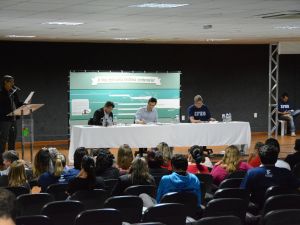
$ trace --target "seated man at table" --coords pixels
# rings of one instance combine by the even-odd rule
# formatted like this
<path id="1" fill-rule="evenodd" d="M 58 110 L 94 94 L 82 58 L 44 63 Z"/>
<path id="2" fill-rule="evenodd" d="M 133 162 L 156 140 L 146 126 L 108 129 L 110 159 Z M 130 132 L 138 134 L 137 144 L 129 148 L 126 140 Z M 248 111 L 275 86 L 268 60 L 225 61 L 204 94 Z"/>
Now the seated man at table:
<path id="1" fill-rule="evenodd" d="M 157 111 L 155 107 L 157 103 L 157 99 L 153 97 L 151 97 L 148 101 L 148 105 L 141 108 L 136 112 L 135 119 L 135 123 L 139 124 L 156 123 L 157 123 L 158 119 L 158 115 Z"/>
<path id="2" fill-rule="evenodd" d="M 113 112 L 112 114 L 113 109 L 115 106 L 113 102 L 109 101 L 107 101 L 103 107 L 95 111 L 94 115 L 92 119 L 92 125 L 107 126 L 109 126 L 113 124 Z"/>
<path id="3" fill-rule="evenodd" d="M 211 116 L 211 114 L 207 106 L 205 105 L 204 105 L 202 97 L 200 95 L 196 95 L 194 98 L 194 104 L 189 107 L 188 109 L 188 113 L 189 121 L 192 123 L 199 123 L 205 121 L 209 121 L 214 120 Z"/>

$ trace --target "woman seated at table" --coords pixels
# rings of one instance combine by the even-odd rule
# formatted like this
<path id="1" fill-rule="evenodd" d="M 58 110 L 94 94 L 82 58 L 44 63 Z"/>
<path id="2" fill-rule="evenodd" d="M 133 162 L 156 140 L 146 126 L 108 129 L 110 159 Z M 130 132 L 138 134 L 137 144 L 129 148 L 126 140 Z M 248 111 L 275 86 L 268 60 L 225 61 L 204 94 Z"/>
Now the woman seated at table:
<path id="1" fill-rule="evenodd" d="M 205 161 L 209 161 L 211 163 L 208 157 L 205 157 L 204 150 L 203 152 L 204 148 L 202 146 L 194 145 L 187 151 L 189 152 L 188 157 L 189 164 L 187 170 L 187 172 L 194 174 L 202 173 L 205 174 L 209 174 L 209 170 L 207 166 L 204 165 Z"/>
<path id="2" fill-rule="evenodd" d="M 236 171 L 246 171 L 251 168 L 252 168 L 249 164 L 240 160 L 240 152 L 239 150 L 236 146 L 232 145 L 225 149 L 225 153 L 223 159 L 217 163 L 216 163 L 211 172 L 212 177 L 213 175 L 213 180 L 214 184 L 218 185 L 230 174 Z"/>
<path id="3" fill-rule="evenodd" d="M 105 149 L 101 149 L 96 159 L 96 175 L 97 177 L 101 177 L 104 179 L 117 179 L 120 175 L 119 169 L 113 166 L 114 162 L 114 157 L 112 153 L 109 150 Z"/>

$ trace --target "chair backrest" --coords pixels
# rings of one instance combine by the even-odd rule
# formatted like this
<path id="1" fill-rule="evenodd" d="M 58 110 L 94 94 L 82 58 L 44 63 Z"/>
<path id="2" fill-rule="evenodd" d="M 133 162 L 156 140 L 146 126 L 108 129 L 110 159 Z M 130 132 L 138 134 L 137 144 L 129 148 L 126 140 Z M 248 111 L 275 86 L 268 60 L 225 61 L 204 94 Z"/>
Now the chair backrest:
<path id="1" fill-rule="evenodd" d="M 208 203 L 204 212 L 204 216 L 206 217 L 217 216 L 226 216 L 231 215 L 239 217 L 241 219 L 242 223 L 244 223 L 248 204 L 245 200 L 237 198 L 220 198 L 218 199 L 214 199 L 209 202 Z"/>
<path id="2" fill-rule="evenodd" d="M 52 222 L 47 216 L 43 215 L 33 215 L 31 216 L 27 216 L 17 217 L 16 220 L 16 225 L 53 225 Z"/>
<path id="3" fill-rule="evenodd" d="M 234 172 L 229 174 L 226 179 L 239 178 L 244 178 L 247 172 L 242 170 L 239 170 Z"/>
<path id="4" fill-rule="evenodd" d="M 288 187 L 274 186 L 272 186 L 268 188 L 265 193 L 265 198 L 264 198 L 266 201 L 269 197 L 278 195 L 287 194 L 296 194 L 297 192 L 297 190 L 296 189 L 292 189 Z"/>
<path id="5" fill-rule="evenodd" d="M 0 187 L 7 187 L 8 185 L 8 176 L 7 175 L 3 175 L 1 176 L 0 177 Z"/>
<path id="6" fill-rule="evenodd" d="M 46 192 L 54 196 L 55 201 L 57 201 L 66 200 L 68 196 L 66 193 L 68 185 L 67 183 L 59 183 L 55 184 L 51 184 L 46 190 Z"/>
<path id="7" fill-rule="evenodd" d="M 108 209 L 99 209 L 87 210 L 82 212 L 76 217 L 75 221 L 75 225 L 122 225 L 121 213 L 118 210 L 114 209 L 106 208 Z"/>
<path id="8" fill-rule="evenodd" d="M 59 225 L 74 224 L 76 216 L 83 211 L 84 211 L 84 206 L 81 202 L 77 201 L 73 201 L 71 200 L 69 201 L 58 201 L 49 203 L 44 206 L 41 211 L 41 214 L 47 216 L 52 220 L 53 224 L 54 225 Z"/>
<path id="9" fill-rule="evenodd" d="M 295 177 L 299 179 L 300 177 L 300 163 L 298 163 L 292 168 L 292 172 Z"/>
<path id="10" fill-rule="evenodd" d="M 99 189 L 95 189 L 93 190 L 82 190 L 75 193 L 70 197 L 70 200 L 76 200 L 82 202 L 84 205 L 86 210 L 91 209 L 98 209 L 103 208 L 105 200 L 109 197 L 109 193 L 105 190 Z"/>
<path id="11" fill-rule="evenodd" d="M 211 174 L 195 174 L 199 180 L 199 181 L 204 183 L 206 192 L 208 193 L 212 193 L 212 190 L 213 178 Z"/>
<path id="12" fill-rule="evenodd" d="M 160 222 L 146 222 L 144 223 L 136 223 L 131 225 L 166 225 Z"/>
<path id="13" fill-rule="evenodd" d="M 223 189 L 218 189 L 215 193 L 214 195 L 214 199 L 223 198 L 238 198 L 243 199 L 248 202 L 249 202 L 250 197 L 250 193 L 247 190 L 238 188 L 227 188 Z"/>
<path id="14" fill-rule="evenodd" d="M 133 196 L 130 195 L 126 196 L 115 196 L 108 199 L 106 201 L 104 205 L 105 208 L 113 208 L 119 210 L 121 214 L 123 222 L 134 223 L 140 222 L 142 217 L 143 206 L 143 202 L 142 199 L 137 196 Z"/>
<path id="15" fill-rule="evenodd" d="M 120 181 L 117 179 L 107 179 L 105 180 L 104 181 L 104 185 L 105 191 L 106 189 L 109 193 L 110 196 L 112 192 L 118 183 Z"/>
<path id="16" fill-rule="evenodd" d="M 261 225 L 299 225 L 300 223 L 300 209 L 284 209 L 280 210 L 275 210 L 268 213 L 263 217 Z"/>
<path id="17" fill-rule="evenodd" d="M 153 185 L 133 185 L 135 186 L 131 186 L 125 189 L 124 192 L 125 195 L 134 195 L 138 196 L 143 193 L 148 194 L 150 196 L 155 198 L 156 194 L 156 187 Z"/>
<path id="18" fill-rule="evenodd" d="M 193 223 L 193 225 L 242 225 L 242 223 L 239 217 L 233 216 L 218 216 L 214 217 L 206 217 L 201 219 L 196 222 Z"/>
<path id="19" fill-rule="evenodd" d="M 219 189 L 230 188 L 239 188 L 241 183 L 243 179 L 244 178 L 233 178 L 229 179 L 226 179 L 221 182 L 219 186 Z"/>
<path id="20" fill-rule="evenodd" d="M 190 216 L 194 218 L 198 215 L 196 214 L 201 212 L 200 211 L 201 208 L 198 208 L 198 204 L 197 197 L 194 193 L 188 192 L 172 192 L 164 195 L 161 200 L 160 203 L 176 203 L 183 204 L 185 207 L 187 211 L 186 211 L 188 216 Z"/>
<path id="21" fill-rule="evenodd" d="M 44 205 L 50 202 L 54 201 L 54 197 L 51 195 L 47 193 L 39 193 L 37 194 L 24 194 L 17 197 L 17 205 L 18 215 L 20 216 L 39 215 L 40 215 L 40 212 Z"/>
<path id="22" fill-rule="evenodd" d="M 186 217 L 187 215 L 186 210 L 184 205 L 176 203 L 165 203 L 161 204 L 158 204 L 154 206 L 147 209 L 144 213 L 143 218 L 143 222 L 161 222 L 167 225 L 185 225 L 186 221 Z"/>
<path id="23" fill-rule="evenodd" d="M 300 209 L 300 195 L 294 194 L 282 194 L 284 195 L 279 195 L 273 196 L 267 199 L 263 207 L 262 215 L 265 215 L 269 212 L 274 210 L 287 209 Z"/>
<path id="24" fill-rule="evenodd" d="M 20 187 L 7 187 L 5 188 L 15 194 L 16 198 L 17 197 L 23 194 L 29 194 L 30 192 L 31 191 L 27 188 L 22 186 Z"/>

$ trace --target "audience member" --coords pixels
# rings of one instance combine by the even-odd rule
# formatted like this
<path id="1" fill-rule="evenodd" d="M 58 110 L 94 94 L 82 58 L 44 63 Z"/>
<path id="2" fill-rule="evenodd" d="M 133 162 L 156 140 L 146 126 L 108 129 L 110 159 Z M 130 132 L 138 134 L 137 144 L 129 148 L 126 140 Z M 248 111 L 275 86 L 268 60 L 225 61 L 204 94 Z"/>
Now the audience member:
<path id="1" fill-rule="evenodd" d="M 122 195 L 125 189 L 130 186 L 135 185 L 155 185 L 155 181 L 153 177 L 150 175 L 147 163 L 144 158 L 139 158 L 139 157 L 134 159 L 128 173 L 119 177 L 119 181 L 117 185 L 114 189 L 112 193 L 114 194 L 112 195 Z"/>
<path id="2" fill-rule="evenodd" d="M 5 167 L 5 170 L 1 171 L 0 172 L 0 176 L 4 175 L 8 175 L 10 168 L 11 164 L 19 159 L 18 153 L 17 152 L 13 150 L 9 150 L 9 151 L 4 152 L 2 156 L 3 158 L 3 163 Z"/>
<path id="3" fill-rule="evenodd" d="M 206 158 L 203 150 L 204 150 L 202 146 L 194 145 L 188 151 L 189 155 L 188 156 L 189 166 L 188 164 L 187 172 L 194 174 L 202 173 L 207 174 L 209 174 L 209 170 L 205 165 L 201 164 L 204 163 L 207 157 Z"/>
<path id="4" fill-rule="evenodd" d="M 113 155 L 109 150 L 105 149 L 101 149 L 97 157 L 96 162 L 96 175 L 97 177 L 101 177 L 104 179 L 117 179 L 120 175 L 120 174 L 119 170 L 115 167 L 113 167 L 114 160 L 114 156 Z"/>
<path id="5" fill-rule="evenodd" d="M 52 162 L 50 153 L 48 149 L 46 148 L 41 148 L 36 154 L 34 160 L 33 170 L 33 174 L 35 178 L 39 178 L 40 176 L 41 175 L 46 172 L 51 172 L 52 174 L 54 167 L 53 169 L 53 164 Z"/>
<path id="6" fill-rule="evenodd" d="M 3 188 L 1 188 L 0 191 L 0 224 L 3 225 L 15 225 L 16 211 L 16 200 L 15 195 L 11 192 Z"/>
<path id="7" fill-rule="evenodd" d="M 213 175 L 213 180 L 214 184 L 218 185 L 230 174 L 236 171 L 246 171 L 251 168 L 252 168 L 249 164 L 240 160 L 240 152 L 239 150 L 236 146 L 232 145 L 225 149 L 225 153 L 223 158 L 220 162 L 216 163 L 211 172 L 212 177 Z"/>
<path id="8" fill-rule="evenodd" d="M 88 155 L 88 153 L 87 149 L 83 147 L 80 147 L 76 149 L 74 153 L 74 168 L 73 168 L 69 170 L 65 173 L 64 178 L 68 181 L 72 179 L 78 175 L 81 169 L 82 160 L 85 155 Z"/>
<path id="9" fill-rule="evenodd" d="M 21 186 L 25 187 L 29 190 L 31 189 L 26 177 L 25 166 L 25 162 L 22 160 L 16 160 L 18 161 L 14 161 L 10 166 L 10 169 L 8 175 L 8 186 L 11 187 L 21 187 Z"/>
<path id="10" fill-rule="evenodd" d="M 255 203 L 260 207 L 262 206 L 264 198 L 265 191 L 271 186 L 278 186 L 292 188 L 298 188 L 298 184 L 296 180 L 288 169 L 276 167 L 275 164 L 277 160 L 279 152 L 277 148 L 273 145 L 265 145 L 259 148 L 259 156 L 262 163 L 261 167 L 254 168 L 249 170 L 246 175 L 241 184 L 241 188 L 246 189 L 250 192 L 251 196 L 251 201 Z"/>
<path id="11" fill-rule="evenodd" d="M 248 163 L 250 165 L 253 167 L 258 167 L 262 164 L 261 163 L 258 153 L 259 148 L 264 145 L 262 142 L 257 142 L 255 145 L 253 152 L 249 154 Z"/>
<path id="12" fill-rule="evenodd" d="M 169 170 L 170 171 L 172 171 L 171 161 L 173 154 L 173 149 L 170 147 L 169 147 L 167 143 L 163 142 L 162 142 L 157 145 L 157 150 L 161 152 L 162 153 L 164 162 L 162 168 L 165 168 Z"/>
<path id="13" fill-rule="evenodd" d="M 294 148 L 296 152 L 292 154 L 289 154 L 286 158 L 285 160 L 290 166 L 292 170 L 296 164 L 300 163 L 300 139 L 296 139 L 295 141 L 295 145 Z"/>
<path id="14" fill-rule="evenodd" d="M 147 161 L 149 169 L 149 173 L 153 176 L 161 177 L 161 176 L 170 174 L 170 172 L 168 169 L 164 168 L 162 168 L 164 162 L 162 152 L 154 150 L 155 149 L 150 149 L 147 153 Z"/>
<path id="15" fill-rule="evenodd" d="M 117 165 L 120 172 L 120 175 L 123 175 L 128 173 L 130 167 L 133 160 L 133 155 L 132 150 L 129 145 L 125 144 L 119 147 L 117 157 Z"/>
<path id="16" fill-rule="evenodd" d="M 278 155 L 280 152 L 280 146 L 279 142 L 275 139 L 274 138 L 270 138 L 265 141 L 266 146 L 267 145 L 271 145 L 275 147 L 278 151 Z M 276 167 L 285 168 L 289 170 L 291 170 L 291 169 L 290 165 L 286 162 L 280 159 L 277 159 L 277 160 L 275 164 Z"/>

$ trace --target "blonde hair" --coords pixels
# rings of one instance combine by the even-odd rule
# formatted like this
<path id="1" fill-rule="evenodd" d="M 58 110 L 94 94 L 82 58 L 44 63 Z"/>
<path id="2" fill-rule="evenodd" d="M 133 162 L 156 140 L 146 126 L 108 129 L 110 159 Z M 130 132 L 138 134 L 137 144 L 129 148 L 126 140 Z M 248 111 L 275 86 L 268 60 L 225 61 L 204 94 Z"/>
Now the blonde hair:
<path id="1" fill-rule="evenodd" d="M 225 153 L 223 158 L 221 162 L 222 165 L 227 171 L 229 173 L 235 172 L 238 168 L 236 167 L 239 165 L 240 161 L 240 154 L 239 150 L 236 146 L 232 145 L 225 149 Z"/>
<path id="2" fill-rule="evenodd" d="M 61 173 L 62 175 L 64 169 L 63 162 L 64 160 L 65 162 L 65 156 L 62 154 L 57 154 L 55 160 L 54 170 L 53 175 L 57 177 L 61 176 Z"/>
<path id="3" fill-rule="evenodd" d="M 194 102 L 198 102 L 199 101 L 203 102 L 203 97 L 202 99 L 201 95 L 196 95 L 194 98 Z"/>
<path id="4" fill-rule="evenodd" d="M 133 161 L 131 166 L 129 170 L 129 173 L 131 177 L 133 185 L 134 184 L 142 184 L 146 182 L 144 181 L 151 182 L 151 175 L 149 174 L 149 170 L 148 165 L 145 159 L 143 158 L 135 158 Z"/>
<path id="5" fill-rule="evenodd" d="M 24 186 L 27 182 L 25 170 L 25 162 L 22 160 L 17 160 L 11 164 L 10 169 L 8 175 L 8 186 L 13 187 L 15 187 Z"/>
<path id="6" fill-rule="evenodd" d="M 126 170 L 128 170 L 131 165 L 131 164 L 133 160 L 133 155 L 132 150 L 129 145 L 125 144 L 119 147 L 117 157 L 117 164 L 119 168 Z"/>
<path id="7" fill-rule="evenodd" d="M 157 150 L 161 152 L 163 156 L 163 158 L 164 164 L 168 164 L 172 158 L 173 154 L 173 150 L 169 147 L 167 143 L 163 142 L 162 142 L 157 145 Z"/>

